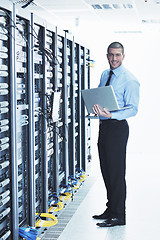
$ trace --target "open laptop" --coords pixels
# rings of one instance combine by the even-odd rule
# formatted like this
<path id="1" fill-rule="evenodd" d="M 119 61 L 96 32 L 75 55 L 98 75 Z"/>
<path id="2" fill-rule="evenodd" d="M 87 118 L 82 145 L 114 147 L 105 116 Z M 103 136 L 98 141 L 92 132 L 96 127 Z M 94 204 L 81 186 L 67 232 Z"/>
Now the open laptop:
<path id="1" fill-rule="evenodd" d="M 128 106 L 121 108 L 119 106 L 113 89 L 112 85 L 108 85 L 110 86 L 101 87 L 97 88 L 87 89 L 81 91 L 84 102 L 88 112 L 89 116 L 94 116 L 93 106 L 96 104 L 97 104 L 102 108 L 100 109 L 106 108 L 111 112 L 128 108 L 130 108 L 130 106 Z"/>

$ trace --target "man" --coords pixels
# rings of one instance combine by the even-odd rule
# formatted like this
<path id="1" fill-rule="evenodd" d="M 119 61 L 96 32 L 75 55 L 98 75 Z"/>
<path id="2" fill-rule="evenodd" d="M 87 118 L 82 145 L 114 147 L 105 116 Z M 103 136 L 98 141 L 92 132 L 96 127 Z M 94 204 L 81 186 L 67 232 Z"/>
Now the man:
<path id="1" fill-rule="evenodd" d="M 100 165 L 102 174 L 107 192 L 107 209 L 100 215 L 94 215 L 93 218 L 96 219 L 105 219 L 105 221 L 101 223 L 96 223 L 100 227 L 109 227 L 126 224 L 125 204 L 126 200 L 126 183 L 125 179 L 126 161 L 126 149 L 129 133 L 129 127 L 126 118 L 128 118 L 136 115 L 138 111 L 139 95 L 139 83 L 135 77 L 122 65 L 125 56 L 124 52 L 124 48 L 122 44 L 118 42 L 114 42 L 109 45 L 107 52 L 107 57 L 110 67 L 110 69 L 103 72 L 101 76 L 99 87 L 102 87 L 106 85 L 112 85 L 119 105 L 120 107 L 129 106 L 129 108 L 113 112 L 109 112 L 106 108 L 102 109 L 96 104 L 93 108 L 95 114 L 99 116 L 100 120 L 99 132 L 98 145 L 98 149 L 100 161 Z"/>

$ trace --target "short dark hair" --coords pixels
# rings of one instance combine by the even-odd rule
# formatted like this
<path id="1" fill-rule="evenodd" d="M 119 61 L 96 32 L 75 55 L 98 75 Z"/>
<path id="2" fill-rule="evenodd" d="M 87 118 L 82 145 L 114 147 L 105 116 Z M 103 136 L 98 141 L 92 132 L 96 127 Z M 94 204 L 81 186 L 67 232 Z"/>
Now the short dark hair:
<path id="1" fill-rule="evenodd" d="M 112 48 L 121 48 L 122 50 L 122 54 L 124 54 L 124 49 L 123 45 L 119 42 L 113 42 L 108 46 L 107 51 L 107 53 L 109 53 L 109 49 Z"/>

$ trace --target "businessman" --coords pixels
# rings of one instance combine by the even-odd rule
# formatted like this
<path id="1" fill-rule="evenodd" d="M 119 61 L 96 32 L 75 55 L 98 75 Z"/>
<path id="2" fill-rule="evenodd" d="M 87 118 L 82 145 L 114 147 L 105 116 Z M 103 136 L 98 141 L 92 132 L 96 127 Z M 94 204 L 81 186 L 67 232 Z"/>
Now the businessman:
<path id="1" fill-rule="evenodd" d="M 138 111 L 139 95 L 139 83 L 133 74 L 125 68 L 122 64 L 125 57 L 124 48 L 122 44 L 118 42 L 113 42 L 108 46 L 107 53 L 107 57 L 110 67 L 110 69 L 104 71 L 101 76 L 99 87 L 103 87 L 108 85 L 112 85 L 119 105 L 119 107 L 123 107 L 128 106 L 129 108 L 123 110 L 119 110 L 114 112 L 110 112 L 105 108 L 101 109 L 96 103 L 93 108 L 95 114 L 99 116 L 100 120 L 99 131 L 98 144 L 98 148 L 100 163 L 101 170 L 107 193 L 107 202 L 105 211 L 100 215 L 94 215 L 93 218 L 96 219 L 104 219 L 104 221 L 96 224 L 100 227 L 111 227 L 119 225 L 126 225 L 126 182 L 125 178 L 126 164 L 126 150 L 129 133 L 129 127 L 126 118 L 132 117 L 136 115 Z"/>

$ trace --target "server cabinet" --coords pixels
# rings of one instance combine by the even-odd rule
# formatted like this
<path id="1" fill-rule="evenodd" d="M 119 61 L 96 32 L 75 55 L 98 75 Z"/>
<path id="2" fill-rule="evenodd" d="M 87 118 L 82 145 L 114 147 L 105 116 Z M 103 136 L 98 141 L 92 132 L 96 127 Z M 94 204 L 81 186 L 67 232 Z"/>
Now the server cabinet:
<path id="1" fill-rule="evenodd" d="M 91 161 L 91 120 L 88 118 L 86 118 L 87 112 L 85 108 L 85 112 L 86 126 L 86 143 L 87 141 L 86 146 L 87 144 L 86 149 L 86 156 L 87 154 L 86 158 L 85 163 L 89 165 Z M 86 61 L 85 66 L 86 70 L 85 72 L 86 76 L 85 74 L 85 79 L 86 83 L 85 88 L 90 88 L 90 68 L 91 64 L 89 63 L 91 63 L 90 56 L 90 51 L 87 47 L 86 49 L 86 53 L 85 55 Z"/>
<path id="2" fill-rule="evenodd" d="M 63 136 L 60 136 L 59 129 L 60 126 L 59 123 L 61 121 L 62 117 L 62 98 L 60 98 L 59 105 L 59 112 L 57 121 L 53 123 L 53 133 L 54 131 L 53 139 L 54 143 L 53 166 L 53 175 L 52 182 L 53 192 L 54 192 L 58 193 L 59 189 L 59 138 L 63 139 Z M 61 95 L 62 93 L 62 72 L 60 68 L 59 70 L 59 66 L 62 62 L 62 48 L 63 44 L 62 42 L 58 44 L 58 40 L 57 27 L 55 28 L 54 41 L 53 51 L 56 61 L 57 64 L 55 64 L 53 72 L 54 76 L 54 83 L 53 90 L 56 91 L 60 92 Z M 58 46 L 59 44 L 59 48 Z"/>
<path id="3" fill-rule="evenodd" d="M 65 68 L 64 70 L 65 64 L 64 65 L 65 55 L 65 33 L 63 32 L 59 32 L 58 30 L 57 35 L 57 58 L 59 63 L 57 69 L 57 88 L 61 93 L 60 107 L 59 116 L 59 120 L 56 126 L 58 128 L 56 129 L 58 136 L 57 141 L 57 145 L 55 146 L 55 150 L 57 153 L 56 158 L 56 162 L 58 166 L 57 172 L 56 173 L 57 177 L 57 181 L 58 185 L 65 179 L 65 175 L 66 161 L 68 161 L 69 160 L 65 159 L 66 155 L 65 149 L 66 149 L 65 145 L 66 145 L 67 138 L 66 137 L 66 131 L 67 131 L 64 118 L 65 114 L 65 97 L 66 95 L 64 87 L 65 75 Z"/>
<path id="4" fill-rule="evenodd" d="M 76 41 L 74 44 L 74 87 L 75 95 L 74 93 L 75 101 L 75 167 L 78 169 L 82 169 L 82 150 L 80 146 L 82 145 L 82 132 L 81 115 L 82 111 L 81 110 L 81 103 L 82 105 L 81 96 L 81 68 L 80 61 L 81 63 L 80 56 L 80 46 Z"/>
<path id="5" fill-rule="evenodd" d="M 62 115 L 63 117 L 63 121 L 64 131 L 65 141 L 63 141 L 64 153 L 64 160 L 63 158 L 64 165 L 64 169 L 65 171 L 64 176 L 65 174 L 63 183 L 67 185 L 69 173 L 69 156 L 68 152 L 69 132 L 69 128 L 70 120 L 69 116 L 71 115 L 70 110 L 71 110 L 69 106 L 70 87 L 70 76 L 67 74 L 69 74 L 71 70 L 71 66 L 69 66 L 67 60 L 68 60 L 67 55 L 67 50 L 69 53 L 70 49 L 68 48 L 67 47 L 67 43 L 66 32 L 64 35 L 64 59 L 63 63 L 64 65 L 64 69 L 63 73 L 64 73 L 62 94 L 63 98 L 63 111 Z"/>
<path id="6" fill-rule="evenodd" d="M 46 207 L 46 199 L 47 195 L 46 191 L 48 191 L 47 186 L 46 188 L 47 182 L 47 161 L 46 156 L 47 152 L 46 139 L 46 113 L 45 115 L 46 84 L 45 80 L 46 74 L 45 70 L 44 39 L 45 33 L 44 26 L 37 23 L 33 16 L 33 40 L 34 46 L 33 44 L 34 52 L 33 60 L 34 66 L 34 104 L 34 118 L 35 130 L 34 134 L 35 148 L 35 209 L 37 213 L 41 213 Z"/>
<path id="7" fill-rule="evenodd" d="M 16 213 L 12 217 L 14 222 L 15 215 L 18 216 L 18 228 L 22 226 L 28 226 L 26 225 L 34 226 L 35 222 L 35 181 L 34 149 L 35 145 L 34 136 L 35 127 L 34 126 L 34 118 L 33 107 L 34 103 L 33 99 L 33 68 L 32 64 L 33 60 L 32 56 L 33 50 L 33 28 L 31 19 L 31 15 L 27 13 L 19 15 L 15 10 L 14 16 L 13 27 L 15 34 L 14 38 L 15 52 L 15 56 L 13 61 L 15 61 L 15 66 L 14 70 L 15 74 L 14 79 L 16 90 L 12 92 L 16 101 L 14 107 L 16 111 L 16 121 L 11 125 L 15 125 L 16 147 L 15 145 L 16 156 L 14 160 L 16 165 L 15 173 L 17 170 L 17 178 L 12 179 L 12 185 L 15 186 L 17 185 L 17 194 L 18 208 Z M 17 234 L 13 232 L 13 238 L 17 240 Z M 13 207 L 15 203 L 13 203 L 12 206 Z"/>
<path id="8" fill-rule="evenodd" d="M 60 116 L 57 126 L 57 130 L 59 135 L 58 140 L 57 150 L 58 152 L 57 156 L 59 163 L 58 180 L 59 184 L 62 183 L 67 184 L 69 175 L 75 175 L 75 130 L 74 131 L 75 125 L 75 111 L 74 80 L 74 46 L 73 37 L 66 32 L 62 34 L 57 33 L 57 56 L 59 64 L 57 71 L 57 88 L 61 93 Z"/>
<path id="9" fill-rule="evenodd" d="M 54 178 L 55 174 L 54 165 L 54 135 L 56 131 L 55 129 L 54 122 L 58 120 L 55 119 L 53 106 L 55 82 L 54 80 L 55 76 L 55 66 L 59 63 L 55 55 L 55 28 L 47 28 L 46 22 L 32 15 L 33 35 L 33 47 L 34 51 L 33 58 L 33 65 L 34 73 L 33 71 L 34 97 L 34 117 L 35 129 L 34 133 L 35 151 L 35 196 L 35 208 L 37 213 L 44 212 L 48 212 L 48 195 L 54 191 Z"/>
<path id="10" fill-rule="evenodd" d="M 87 171 L 87 166 L 89 163 L 91 159 L 91 155 L 90 136 L 91 138 L 90 129 L 91 125 L 90 124 L 90 119 L 86 118 L 87 114 L 87 113 L 86 109 L 82 100 L 81 101 L 81 119 L 82 143 L 81 145 L 82 149 L 82 167 L 84 171 Z M 83 46 L 81 46 L 80 49 L 80 62 L 81 80 L 81 89 L 86 89 L 90 87 L 90 68 L 88 63 L 90 59 L 90 54 L 89 49 L 88 49 Z"/>
<path id="11" fill-rule="evenodd" d="M 66 69 L 67 71 L 66 76 L 67 80 L 66 82 L 67 94 L 66 98 L 67 102 L 67 118 L 66 125 L 67 123 L 68 144 L 67 148 L 68 160 L 68 167 L 69 165 L 67 180 L 68 178 L 68 176 L 75 176 L 75 102 L 74 83 L 74 45 L 73 36 L 66 33 L 66 64 L 67 68 Z"/>
<path id="12" fill-rule="evenodd" d="M 47 110 L 47 130 L 46 128 L 47 136 L 47 157 L 48 167 L 47 165 L 48 171 L 48 196 L 50 196 L 54 193 L 57 192 L 56 185 L 57 187 L 56 172 L 56 165 L 55 148 L 57 140 L 57 129 L 56 131 L 57 126 L 56 125 L 59 118 L 58 110 L 56 113 L 53 108 L 54 108 L 55 104 L 58 104 L 59 98 L 58 101 L 56 99 L 56 94 L 60 92 L 57 90 L 56 77 L 57 79 L 56 71 L 58 63 L 58 60 L 56 56 L 56 50 L 55 46 L 56 36 L 56 28 L 52 27 L 47 27 L 45 34 L 45 49 L 48 53 L 47 58 L 45 62 L 46 82 L 46 103 L 47 103 L 45 107 Z M 55 103 L 55 99 L 57 102 Z"/>
<path id="13" fill-rule="evenodd" d="M 46 71 L 46 93 L 47 103 L 45 107 L 47 110 L 47 116 L 48 114 L 47 121 L 47 152 L 48 172 L 48 191 L 53 192 L 53 188 L 54 180 L 53 178 L 54 174 L 54 165 L 53 161 L 54 161 L 53 155 L 54 151 L 53 129 L 53 122 L 54 120 L 52 114 L 52 107 L 53 89 L 54 85 L 53 76 L 54 64 L 53 59 L 51 59 L 45 63 Z M 55 34 L 54 32 L 47 29 L 45 33 L 45 47 L 51 55 L 52 56 L 54 52 L 54 44 Z"/>
<path id="14" fill-rule="evenodd" d="M 16 128 L 17 142 L 16 140 L 17 153 L 17 157 L 18 179 L 18 205 L 19 227 L 28 222 L 29 210 L 28 205 L 28 197 L 29 193 L 28 182 L 28 174 L 29 170 L 28 167 L 29 163 L 28 148 L 29 120 L 28 122 L 29 117 L 29 113 L 28 108 L 29 110 L 28 97 L 28 68 L 27 64 L 28 56 L 28 30 L 29 26 L 28 21 L 22 18 L 23 17 L 16 16 L 16 20 L 15 25 L 16 23 L 15 34 L 15 42 L 16 60 L 15 64 L 16 76 L 16 117 L 17 123 Z"/>
<path id="15" fill-rule="evenodd" d="M 7 11 L 0 7 L 0 21 L 1 25 L 0 26 L 0 238 L 7 239 L 11 237 L 11 193 L 12 189 L 11 182 L 11 167 L 12 165 L 10 148 L 11 142 L 11 125 L 10 118 L 11 114 L 10 97 L 10 77 L 9 79 L 10 71 L 10 58 L 11 58 L 9 50 L 10 46 L 10 24 L 12 16 L 11 17 L 11 12 Z"/>

